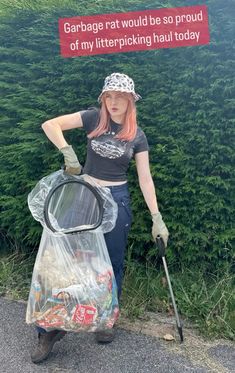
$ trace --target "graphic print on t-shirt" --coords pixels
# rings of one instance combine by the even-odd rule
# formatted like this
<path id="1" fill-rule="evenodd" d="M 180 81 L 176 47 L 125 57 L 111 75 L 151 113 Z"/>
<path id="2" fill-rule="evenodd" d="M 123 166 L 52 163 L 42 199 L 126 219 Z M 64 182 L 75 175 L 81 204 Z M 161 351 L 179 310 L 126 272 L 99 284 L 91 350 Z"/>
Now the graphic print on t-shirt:
<path id="1" fill-rule="evenodd" d="M 109 132 L 97 138 L 91 140 L 91 146 L 93 151 L 103 157 L 111 159 L 115 159 L 120 157 L 125 153 L 126 149 L 126 142 L 121 141 L 112 137 L 113 133 Z"/>

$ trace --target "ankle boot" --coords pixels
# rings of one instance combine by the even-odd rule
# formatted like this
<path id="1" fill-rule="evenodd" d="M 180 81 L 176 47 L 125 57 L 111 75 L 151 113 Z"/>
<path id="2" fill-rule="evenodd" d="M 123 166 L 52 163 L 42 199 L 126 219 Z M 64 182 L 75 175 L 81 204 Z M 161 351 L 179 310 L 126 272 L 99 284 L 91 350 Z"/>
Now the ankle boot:
<path id="1" fill-rule="evenodd" d="M 49 332 L 43 333 L 39 333 L 38 336 L 38 344 L 34 351 L 31 354 L 31 358 L 32 362 L 36 364 L 41 362 L 47 358 L 52 350 L 55 343 L 61 339 L 63 338 L 66 333 L 66 331 L 56 330 L 54 330 Z"/>
<path id="2" fill-rule="evenodd" d="M 97 343 L 106 344 L 110 343 L 114 340 L 115 336 L 115 331 L 114 326 L 113 328 L 104 330 L 98 331 L 95 332 L 95 339 Z"/>

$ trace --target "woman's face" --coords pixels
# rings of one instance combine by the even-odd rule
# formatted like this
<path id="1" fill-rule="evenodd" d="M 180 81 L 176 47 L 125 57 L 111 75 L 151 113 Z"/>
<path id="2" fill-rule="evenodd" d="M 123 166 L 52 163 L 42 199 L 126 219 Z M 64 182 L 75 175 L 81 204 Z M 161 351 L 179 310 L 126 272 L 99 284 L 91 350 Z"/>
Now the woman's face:
<path id="1" fill-rule="evenodd" d="M 105 98 L 104 98 L 107 109 L 110 115 L 112 120 L 118 123 L 123 123 L 127 109 L 129 101 L 127 93 L 120 92 L 116 91 L 107 91 L 109 92 L 105 92 Z"/>

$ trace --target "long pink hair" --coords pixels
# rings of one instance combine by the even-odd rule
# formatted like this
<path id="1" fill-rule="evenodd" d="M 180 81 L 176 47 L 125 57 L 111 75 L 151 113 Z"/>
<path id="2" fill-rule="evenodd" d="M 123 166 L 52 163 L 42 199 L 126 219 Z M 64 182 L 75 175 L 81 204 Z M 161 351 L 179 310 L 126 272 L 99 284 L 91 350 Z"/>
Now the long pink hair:
<path id="1" fill-rule="evenodd" d="M 120 140 L 131 141 L 135 138 L 137 130 L 136 108 L 133 97 L 130 93 L 123 93 L 128 100 L 128 104 L 123 124 L 122 123 L 122 128 L 115 137 Z M 107 109 L 105 101 L 106 94 L 104 93 L 101 98 L 101 105 L 99 123 L 96 129 L 93 130 L 87 137 L 90 138 L 97 137 L 110 130 L 110 115 Z"/>

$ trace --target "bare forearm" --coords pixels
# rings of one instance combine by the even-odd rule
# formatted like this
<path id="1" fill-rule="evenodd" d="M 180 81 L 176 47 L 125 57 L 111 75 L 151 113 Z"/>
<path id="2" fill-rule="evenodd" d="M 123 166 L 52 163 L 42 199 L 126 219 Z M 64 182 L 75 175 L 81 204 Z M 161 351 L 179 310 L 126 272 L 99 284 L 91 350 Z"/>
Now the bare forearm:
<path id="1" fill-rule="evenodd" d="M 146 203 L 149 209 L 151 214 L 157 213 L 159 211 L 158 207 L 156 194 L 154 184 L 152 178 L 149 178 L 148 180 L 140 182 L 140 187 L 144 197 Z"/>
<path id="2" fill-rule="evenodd" d="M 47 121 L 42 124 L 42 128 L 49 140 L 59 149 L 64 148 L 62 147 L 68 146 L 68 144 L 65 139 L 61 128 L 55 121 L 49 121 L 51 120 Z"/>
<path id="3" fill-rule="evenodd" d="M 153 221 L 152 230 L 152 236 L 155 242 L 158 236 L 161 236 L 163 240 L 166 248 L 169 234 L 167 227 L 163 221 L 161 213 L 159 212 L 155 188 L 152 178 L 149 165 L 148 151 L 137 153 L 135 157 L 136 161 L 139 181 L 139 184 L 143 194 L 144 198 L 152 216 L 152 223 Z"/>

